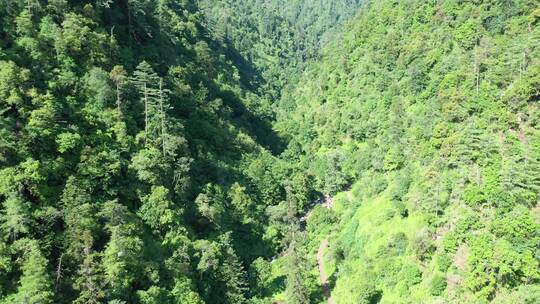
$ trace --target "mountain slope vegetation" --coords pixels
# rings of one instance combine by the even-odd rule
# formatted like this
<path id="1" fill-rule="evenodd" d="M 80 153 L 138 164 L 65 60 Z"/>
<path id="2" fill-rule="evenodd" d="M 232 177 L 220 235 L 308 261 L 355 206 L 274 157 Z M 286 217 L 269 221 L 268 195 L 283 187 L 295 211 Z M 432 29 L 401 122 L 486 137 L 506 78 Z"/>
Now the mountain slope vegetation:
<path id="1" fill-rule="evenodd" d="M 234 52 L 212 37 L 204 26 L 200 12 L 193 1 L 107 1 L 1 1 L 0 6 L 0 247 L 0 303 L 245 303 L 250 296 L 247 268 L 257 256 L 272 256 L 278 249 L 270 238 L 264 239 L 267 221 L 264 209 L 285 199 L 282 184 L 266 174 L 264 169 L 277 161 L 258 141 L 273 138 L 269 122 L 258 116 L 257 93 L 251 90 L 230 56 Z"/>
<path id="2" fill-rule="evenodd" d="M 6 0 L 0 4 L 0 303 L 267 303 L 277 295 L 294 294 L 303 287 L 302 299 L 316 298 L 319 286 L 315 283 L 304 289 L 306 273 L 301 270 L 300 240 L 293 236 L 300 228 L 298 217 L 306 203 L 315 197 L 309 176 L 301 168 L 275 156 L 284 142 L 273 129 L 273 96 L 279 96 L 283 87 L 318 53 L 319 37 L 355 12 L 355 1 L 343 1 L 319 23 L 316 17 L 329 7 L 321 2 L 223 2 L 184 0 L 30 0 L 26 1 Z M 290 276 L 270 263 L 271 258 L 287 250 L 299 259 L 290 262 Z M 226 28 L 208 8 L 218 6 L 236 14 L 234 26 Z M 255 25 L 266 28 L 257 38 L 249 35 Z M 268 15 L 259 14 L 251 4 L 267 8 Z M 296 23 L 314 28 L 308 31 L 300 32 Z M 273 11 L 286 3 L 293 10 Z M 232 36 L 218 34 L 225 27 Z M 238 39 L 243 36 L 250 37 L 245 45 Z"/>
<path id="3" fill-rule="evenodd" d="M 540 302 L 540 5 L 537 0 L 427 0 L 382 1 L 336 0 L 4 0 L 0 2 L 0 303 L 218 304 L 399 303 L 536 303 Z"/>
<path id="4" fill-rule="evenodd" d="M 230 0 L 226 1 L 214 0 L 199 0 L 200 5 L 208 19 L 209 27 L 215 35 L 230 43 L 237 50 L 245 61 L 250 62 L 260 75 L 261 88 L 263 95 L 267 96 L 268 107 L 272 109 L 272 104 L 279 98 L 286 86 L 294 84 L 296 78 L 312 60 L 318 58 L 321 47 L 328 41 L 327 37 L 339 31 L 341 25 L 354 16 L 358 8 L 361 4 L 361 0 L 335 0 L 331 1 L 311 0 Z"/>
<path id="5" fill-rule="evenodd" d="M 332 296 L 336 303 L 535 303 L 540 300 L 540 227 L 538 206 L 540 187 L 540 133 L 539 129 L 540 73 L 540 7 L 538 1 L 369 1 L 344 31 L 324 52 L 323 58 L 308 69 L 293 92 L 285 95 L 279 106 L 277 129 L 288 139 L 289 145 L 285 157 L 301 164 L 314 175 L 316 189 L 335 198 L 333 212 L 320 208 L 307 222 L 313 249 L 323 237 L 329 238 L 332 252 L 326 256 L 334 277 Z"/>

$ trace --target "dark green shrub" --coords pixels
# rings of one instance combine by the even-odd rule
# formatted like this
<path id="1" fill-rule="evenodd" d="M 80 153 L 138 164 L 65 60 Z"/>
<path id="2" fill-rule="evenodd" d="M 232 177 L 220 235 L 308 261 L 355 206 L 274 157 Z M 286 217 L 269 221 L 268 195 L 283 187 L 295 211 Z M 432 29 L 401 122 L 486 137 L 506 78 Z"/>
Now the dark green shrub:
<path id="1" fill-rule="evenodd" d="M 361 304 L 374 304 L 379 303 L 380 299 L 381 299 L 383 294 L 381 290 L 377 288 L 376 288 L 374 283 L 370 283 L 361 287 L 359 290 L 355 300 L 354 303 Z"/>
<path id="2" fill-rule="evenodd" d="M 371 196 L 374 196 L 379 194 L 388 188 L 388 183 L 384 175 L 380 174 L 375 174 L 377 175 L 374 175 L 368 187 L 369 187 L 369 192 L 367 193 Z"/>
<path id="3" fill-rule="evenodd" d="M 431 234 L 428 230 L 421 230 L 415 237 L 412 241 L 411 246 L 413 251 L 419 260 L 426 261 L 432 256 L 436 249 L 436 247 L 433 241 Z"/>
<path id="4" fill-rule="evenodd" d="M 439 270 L 445 273 L 452 264 L 452 260 L 449 254 L 445 252 L 441 253 L 437 256 L 437 265 Z"/>
<path id="5" fill-rule="evenodd" d="M 446 278 L 443 274 L 439 273 L 436 273 L 431 279 L 429 283 L 429 286 L 431 294 L 435 296 L 440 296 L 445 290 L 447 286 L 447 282 Z"/>
<path id="6" fill-rule="evenodd" d="M 409 211 L 405 204 L 404 203 L 400 201 L 396 201 L 393 205 L 398 214 L 403 218 L 404 218 L 408 217 L 409 213 Z"/>
<path id="7" fill-rule="evenodd" d="M 416 264 L 404 264 L 399 274 L 399 278 L 401 282 L 403 282 L 407 288 L 412 286 L 422 281 L 422 273 Z"/>

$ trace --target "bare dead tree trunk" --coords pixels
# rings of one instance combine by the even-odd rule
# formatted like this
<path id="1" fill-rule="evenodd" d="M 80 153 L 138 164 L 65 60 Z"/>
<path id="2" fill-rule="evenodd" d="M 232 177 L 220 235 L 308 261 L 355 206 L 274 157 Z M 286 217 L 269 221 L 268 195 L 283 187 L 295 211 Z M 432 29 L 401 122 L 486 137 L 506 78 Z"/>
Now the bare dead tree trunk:
<path id="1" fill-rule="evenodd" d="M 31 15 L 32 15 L 32 11 L 33 5 L 31 0 L 27 0 L 26 3 L 26 8 L 30 14 Z"/>
<path id="2" fill-rule="evenodd" d="M 117 108 L 117 110 L 120 117 L 122 113 L 121 110 L 121 102 L 120 85 L 120 81 L 118 81 L 116 85 L 117 97 L 117 102 L 116 100 Z"/>
<path id="3" fill-rule="evenodd" d="M 479 59 L 475 58 L 475 66 L 476 84 L 476 91 L 477 95 L 479 93 L 480 75 L 480 69 L 479 65 L 478 60 Z"/>
<path id="4" fill-rule="evenodd" d="M 109 37 L 110 41 L 109 54 L 112 58 L 113 56 L 113 52 L 114 36 L 114 32 L 115 26 L 112 26 L 110 32 L 110 39 Z"/>
<path id="5" fill-rule="evenodd" d="M 144 134 L 145 145 L 146 147 L 148 136 L 148 96 L 147 85 L 145 81 L 144 86 L 144 91 L 145 109 L 145 136 Z"/>
<path id="6" fill-rule="evenodd" d="M 57 267 L 56 274 L 55 290 L 57 291 L 59 287 L 60 280 L 62 276 L 62 264 L 63 254 L 61 254 L 59 258 Z"/>
<path id="7" fill-rule="evenodd" d="M 162 147 L 163 155 L 164 157 L 166 152 L 165 145 L 166 128 L 165 123 L 165 115 L 163 103 L 164 103 L 163 90 L 163 78 L 160 78 L 159 90 L 160 106 L 161 123 L 161 127 Z"/>
<path id="8" fill-rule="evenodd" d="M 522 59 L 520 63 L 519 80 L 522 80 L 522 76 L 525 69 L 526 58 L 526 54 L 524 50 L 522 54 Z"/>

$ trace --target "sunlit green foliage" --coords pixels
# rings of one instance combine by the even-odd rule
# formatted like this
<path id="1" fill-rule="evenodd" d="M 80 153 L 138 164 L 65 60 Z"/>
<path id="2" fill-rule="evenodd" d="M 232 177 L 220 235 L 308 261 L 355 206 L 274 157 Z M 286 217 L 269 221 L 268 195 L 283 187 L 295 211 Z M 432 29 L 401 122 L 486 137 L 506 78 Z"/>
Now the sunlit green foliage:
<path id="1" fill-rule="evenodd" d="M 315 257 L 322 239 L 330 241 L 324 259 L 334 303 L 534 303 L 540 302 L 540 106 L 540 7 L 537 0 L 484 1 L 230 0 L 4 0 L 0 2 L 0 303 L 37 303 L 258 304 L 275 302 L 314 303 L 325 302 Z"/>
<path id="2" fill-rule="evenodd" d="M 331 239 L 336 280 L 333 295 L 336 303 L 415 303 L 452 302 L 483 303 L 491 301 L 529 303 L 540 301 L 530 286 L 539 283 L 539 222 L 533 218 L 540 197 L 538 140 L 540 37 L 537 1 L 369 1 L 339 37 L 325 49 L 322 60 L 309 68 L 294 90 L 285 94 L 278 112 L 277 129 L 290 140 L 286 155 L 292 154 L 314 177 L 316 189 L 327 194 L 339 193 L 335 201 L 338 220 L 322 222 L 319 215 L 312 219 L 320 229 L 311 231 L 315 240 L 325 235 Z"/>

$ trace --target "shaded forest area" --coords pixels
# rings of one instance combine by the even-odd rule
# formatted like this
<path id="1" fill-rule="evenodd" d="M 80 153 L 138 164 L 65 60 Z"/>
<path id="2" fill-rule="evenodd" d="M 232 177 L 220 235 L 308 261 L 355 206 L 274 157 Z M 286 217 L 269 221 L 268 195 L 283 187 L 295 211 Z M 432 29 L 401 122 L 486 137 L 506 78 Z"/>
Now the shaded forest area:
<path id="1" fill-rule="evenodd" d="M 84 303 L 199 304 L 334 303 L 538 303 L 540 299 L 540 106 L 540 3 L 535 0 L 430 0 L 382 1 L 336 0 L 4 0 L 0 2 L 0 303 Z"/>
<path id="2" fill-rule="evenodd" d="M 269 96 L 276 94 L 263 87 L 275 81 L 268 74 L 270 63 L 254 64 L 258 59 L 246 55 L 247 46 L 237 49 L 232 38 L 220 37 L 197 2 L 188 0 L 96 0 L 92 1 L 42 0 L 0 2 L 0 268 L 0 303 L 245 303 L 264 298 L 269 288 L 259 279 L 257 266 L 288 247 L 289 222 L 315 192 L 305 172 L 272 155 L 284 143 L 272 128 L 274 113 Z M 300 61 L 270 62 L 275 68 L 299 66 Z M 265 52 L 280 60 L 286 56 L 269 50 L 271 44 L 265 44 Z M 272 39 L 282 30 L 275 28 L 263 33 Z M 285 289 L 283 280 L 276 288 Z M 238 27 L 238 33 L 251 30 Z"/>

